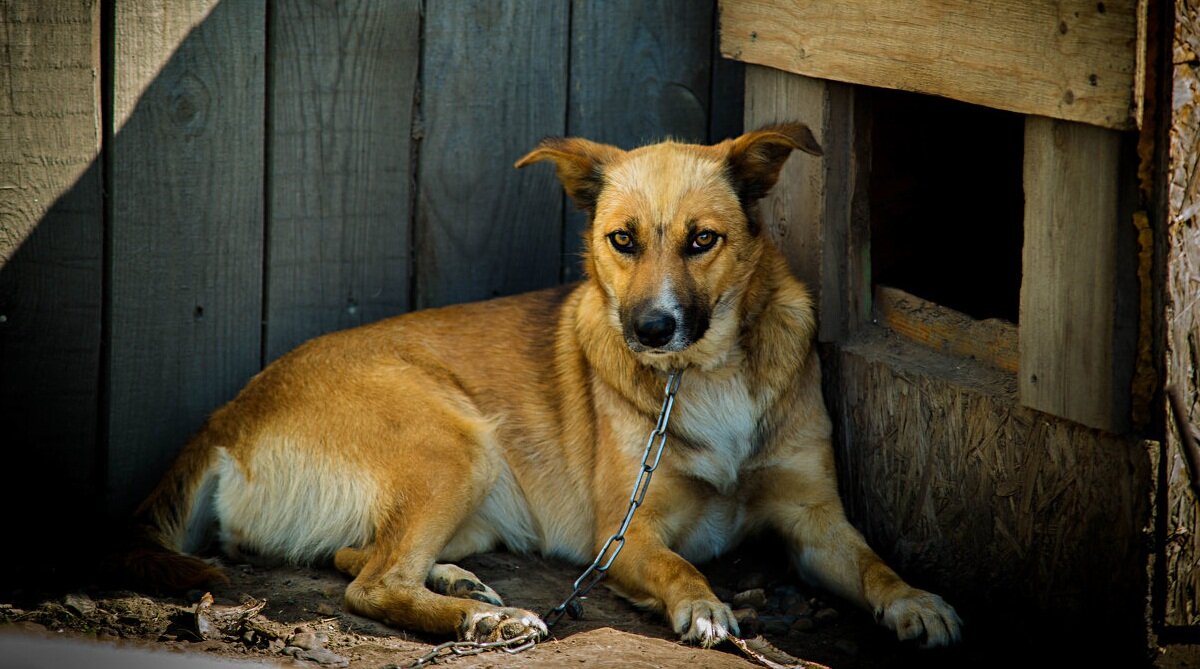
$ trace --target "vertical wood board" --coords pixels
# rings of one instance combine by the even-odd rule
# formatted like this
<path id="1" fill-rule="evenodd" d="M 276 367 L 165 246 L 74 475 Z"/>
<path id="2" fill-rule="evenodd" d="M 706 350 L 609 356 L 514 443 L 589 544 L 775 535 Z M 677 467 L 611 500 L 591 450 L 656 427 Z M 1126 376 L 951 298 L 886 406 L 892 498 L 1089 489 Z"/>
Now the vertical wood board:
<path id="1" fill-rule="evenodd" d="M 1194 3 L 1176 0 L 1172 68 L 1167 68 L 1173 84 L 1168 150 L 1166 243 L 1165 331 L 1166 339 L 1166 384 L 1176 387 L 1186 411 L 1185 421 L 1200 428 L 1200 15 Z M 1189 474 L 1180 453 L 1180 440 L 1172 416 L 1167 416 L 1166 462 L 1168 467 L 1166 573 L 1167 582 L 1166 623 L 1172 626 L 1200 626 L 1200 504 L 1189 489 Z"/>
<path id="2" fill-rule="evenodd" d="M 15 499 L 38 499 L 37 511 L 14 513 L 15 536 L 24 536 L 22 525 L 45 515 L 60 533 L 64 523 L 90 522 L 91 495 L 97 490 L 97 451 L 98 383 L 101 325 L 103 224 L 101 202 L 100 16 L 98 0 L 33 3 L 0 1 L 0 415 L 3 442 L 10 457 L 4 488 Z M 45 533 L 46 525 L 28 529 Z"/>
<path id="3" fill-rule="evenodd" d="M 268 183 L 266 358 L 268 362 L 313 336 L 394 315 L 408 309 L 411 223 L 411 132 L 414 95 L 420 55 L 420 2 L 367 0 L 332 4 L 303 0 L 279 0 L 273 4 L 268 59 L 271 72 Z"/>
<path id="4" fill-rule="evenodd" d="M 797 0 L 723 0 L 721 7 L 722 52 L 731 57 L 818 78 L 925 93 L 1026 114 L 1034 114 L 1114 128 L 1129 128 L 1133 126 L 1135 70 L 1138 64 L 1138 13 L 1145 8 L 1135 0 L 999 0 L 983 3 L 942 0 L 808 2 Z"/>
<path id="5" fill-rule="evenodd" d="M 567 133 L 629 149 L 668 138 L 695 143 L 706 143 L 709 133 L 713 5 L 711 0 L 686 3 L 628 0 L 612 3 L 598 3 L 574 0 L 571 13 L 570 76 L 567 117 Z M 583 275 L 579 255 L 583 249 L 582 239 L 587 223 L 586 216 L 568 202 L 564 238 L 564 278 L 571 281 Z"/>
<path id="6" fill-rule="evenodd" d="M 567 84 L 568 8 L 565 3 L 525 3 L 514 0 L 473 0 L 464 3 L 430 0 L 426 6 L 421 105 L 423 139 L 419 154 L 415 263 L 415 307 L 427 307 L 510 294 L 552 285 L 560 281 L 563 198 L 558 183 L 545 166 L 515 170 L 512 164 L 546 136 L 564 134 Z"/>
<path id="7" fill-rule="evenodd" d="M 826 166 L 824 159 L 795 151 L 785 163 L 776 186 L 758 203 L 757 211 L 763 226 L 783 250 L 792 270 L 812 291 L 815 303 L 820 303 L 822 245 L 826 224 L 824 220 Z M 755 129 L 770 123 L 785 121 L 800 121 L 809 126 L 818 143 L 824 146 L 828 82 L 757 65 L 750 65 L 746 67 L 745 128 Z"/>
<path id="8" fill-rule="evenodd" d="M 1020 314 L 1020 398 L 1023 405 L 1101 429 L 1120 430 L 1128 421 L 1128 388 L 1114 383 L 1118 365 L 1132 365 L 1132 352 L 1118 348 L 1114 338 L 1117 277 L 1118 192 L 1120 135 L 1110 130 L 1032 116 L 1026 120 L 1024 169 L 1025 213 Z"/>
<path id="9" fill-rule="evenodd" d="M 133 0 L 116 4 L 114 18 L 114 140 L 111 149 L 112 170 L 110 383 L 108 511 L 117 515 L 127 512 L 150 489 L 189 434 L 198 429 L 209 412 L 232 396 L 258 368 L 261 354 L 262 283 L 265 11 L 261 3 L 231 0 L 191 3 L 185 7 L 166 0 Z"/>

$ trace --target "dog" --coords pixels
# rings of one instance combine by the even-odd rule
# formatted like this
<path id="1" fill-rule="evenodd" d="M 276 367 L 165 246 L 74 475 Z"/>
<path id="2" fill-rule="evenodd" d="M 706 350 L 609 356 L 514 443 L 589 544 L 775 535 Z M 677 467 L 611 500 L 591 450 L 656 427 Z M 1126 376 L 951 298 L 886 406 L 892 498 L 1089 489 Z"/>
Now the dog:
<path id="1" fill-rule="evenodd" d="M 590 218 L 585 235 L 585 280 L 577 284 L 477 303 L 420 311 L 313 339 L 266 367 L 230 402 L 213 413 L 134 516 L 142 542 L 129 561 L 148 580 L 179 590 L 218 576 L 217 568 L 186 553 L 201 547 L 209 527 L 228 556 L 310 563 L 329 560 L 352 578 L 343 598 L 347 610 L 397 627 L 472 640 L 502 625 L 545 635 L 547 628 L 535 612 L 505 606 L 499 594 L 453 562 L 501 546 L 587 564 L 623 521 L 648 435 L 656 424 L 667 373 L 683 370 L 663 459 L 609 575 L 609 584 L 632 603 L 660 611 L 683 640 L 709 646 L 739 632 L 736 619 L 692 563 L 719 556 L 752 532 L 773 531 L 781 535 L 801 576 L 869 610 L 901 639 L 939 647 L 959 640 L 962 621 L 941 597 L 908 585 L 874 553 L 845 517 L 837 489 L 829 416 L 823 402 L 811 298 L 753 214 L 755 203 L 771 189 L 794 149 L 819 157 L 822 150 L 805 124 L 783 122 L 708 147 L 668 141 L 628 151 L 579 138 L 546 138 L 515 166 L 550 161 L 569 198 Z"/>

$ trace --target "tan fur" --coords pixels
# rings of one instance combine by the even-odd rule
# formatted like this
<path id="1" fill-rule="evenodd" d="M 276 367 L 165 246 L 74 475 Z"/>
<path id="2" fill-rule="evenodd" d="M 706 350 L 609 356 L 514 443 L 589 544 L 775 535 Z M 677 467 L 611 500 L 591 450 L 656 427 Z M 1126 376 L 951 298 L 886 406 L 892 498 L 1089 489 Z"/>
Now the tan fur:
<path id="1" fill-rule="evenodd" d="M 879 560 L 845 519 L 839 499 L 817 356 L 811 347 L 815 325 L 809 292 L 789 274 L 780 252 L 744 213 L 772 185 L 792 148 L 820 153 L 806 127 L 787 123 L 709 147 L 666 142 L 627 152 L 579 139 L 547 140 L 517 165 L 552 160 L 569 195 L 594 218 L 587 232 L 587 280 L 580 284 L 486 302 L 418 312 L 314 339 L 268 367 L 215 415 L 138 514 L 149 538 L 167 548 L 181 550 L 189 519 L 203 517 L 205 481 L 215 490 L 213 507 L 225 551 L 299 562 L 329 559 L 354 578 L 345 595 L 348 609 L 398 626 L 470 638 L 509 616 L 544 630 L 534 613 L 502 607 L 448 561 L 501 545 L 587 562 L 623 517 L 646 437 L 657 415 L 666 370 L 685 369 L 665 457 L 610 575 L 612 585 L 638 603 L 661 610 L 684 639 L 712 644 L 737 628 L 730 612 L 687 559 L 706 559 L 732 547 L 747 533 L 772 529 L 787 539 L 797 566 L 808 576 L 870 609 L 902 636 L 941 645 L 958 637 L 958 617 L 941 599 L 908 586 Z M 674 315 L 678 325 L 667 344 L 645 346 L 629 315 L 640 305 Z M 624 230 L 637 240 L 637 254 L 619 252 L 610 235 Z M 692 254 L 691 249 L 704 230 L 716 236 L 712 248 Z"/>

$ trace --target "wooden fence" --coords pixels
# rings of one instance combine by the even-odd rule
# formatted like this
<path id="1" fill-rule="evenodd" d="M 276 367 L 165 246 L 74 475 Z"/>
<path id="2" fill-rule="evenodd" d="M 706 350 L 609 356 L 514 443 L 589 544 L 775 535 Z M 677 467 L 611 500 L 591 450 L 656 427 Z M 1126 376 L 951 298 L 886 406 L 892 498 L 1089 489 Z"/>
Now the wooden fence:
<path id="1" fill-rule="evenodd" d="M 266 363 L 314 335 L 418 308 L 519 292 L 574 278 L 581 218 L 568 208 L 550 169 L 513 170 L 511 164 L 543 136 L 573 134 L 628 146 L 668 135 L 698 141 L 722 139 L 741 130 L 741 67 L 716 55 L 714 2 L 467 0 L 363 0 L 331 3 L 314 0 L 43 0 L 0 0 L 0 74 L 0 344 L 0 436 L 8 456 L 5 494 L 31 502 L 18 531 L 123 515 L 148 491 L 190 433 Z"/>

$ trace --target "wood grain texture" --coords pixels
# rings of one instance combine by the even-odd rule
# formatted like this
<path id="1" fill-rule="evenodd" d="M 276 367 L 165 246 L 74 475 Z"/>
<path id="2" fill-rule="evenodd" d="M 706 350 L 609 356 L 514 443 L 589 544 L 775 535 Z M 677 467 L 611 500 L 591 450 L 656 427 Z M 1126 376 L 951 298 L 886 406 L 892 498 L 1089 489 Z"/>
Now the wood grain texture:
<path id="1" fill-rule="evenodd" d="M 764 227 L 784 251 L 794 274 L 807 284 L 816 301 L 820 302 L 822 246 L 827 225 L 823 219 L 825 199 L 826 164 L 822 158 L 794 152 L 785 164 L 775 187 L 757 206 L 758 214 Z M 825 133 L 828 82 L 757 65 L 750 65 L 746 67 L 745 127 L 752 129 L 776 122 L 796 120 L 808 125 L 819 144 L 825 145 Z"/>
<path id="2" fill-rule="evenodd" d="M 1083 122 L 1113 128 L 1132 128 L 1138 4 L 1135 0 L 1002 0 L 984 3 L 939 0 L 812 2 L 805 0 L 721 0 L 722 53 L 734 58 L 819 78 L 926 93 L 1017 112 Z"/>
<path id="3" fill-rule="evenodd" d="M 272 75 L 269 93 L 270 124 L 268 177 L 269 197 L 266 337 L 265 351 L 268 362 L 316 335 L 401 313 L 408 308 L 411 219 L 411 129 L 420 40 L 420 2 L 368 0 L 328 3 L 307 0 L 281 0 L 273 2 L 268 60 Z"/>
<path id="4" fill-rule="evenodd" d="M 424 136 L 419 155 L 415 264 L 416 307 L 428 307 L 526 291 L 558 283 L 561 274 L 563 195 L 552 170 L 545 166 L 515 170 L 512 164 L 546 136 L 564 134 L 567 84 L 568 8 L 565 3 L 526 3 L 515 0 L 472 0 L 468 2 L 429 1 L 426 7 L 421 116 Z"/>
<path id="5" fill-rule="evenodd" d="M 628 149 L 669 138 L 702 144 L 708 140 L 712 63 L 711 44 L 714 6 L 712 0 L 683 3 L 660 0 L 649 1 L 629 0 L 602 3 L 574 0 L 571 13 L 570 80 L 566 133 Z M 583 274 L 579 258 L 587 217 L 568 203 L 564 236 L 564 280 L 575 280 Z"/>
<path id="6" fill-rule="evenodd" d="M 98 159 L 101 137 L 99 2 L 93 0 L 35 3 L 6 0 L 0 3 L 0 423 L 10 463 L 0 477 L 13 499 L 38 499 L 34 511 L 10 514 L 13 535 L 37 543 L 25 529 L 41 534 L 51 527 L 62 533 L 65 523 L 90 522 L 91 495 L 96 492 L 98 388 L 101 324 L 103 226 L 101 203 L 101 167 Z M 52 526 L 23 527 L 44 514 Z"/>
<path id="7" fill-rule="evenodd" d="M 1178 0 L 1174 4 L 1176 18 L 1173 45 L 1173 68 L 1167 68 L 1173 81 L 1172 109 L 1167 150 L 1169 154 L 1167 194 L 1168 213 L 1165 232 L 1167 244 L 1165 301 L 1166 383 L 1178 389 L 1189 424 L 1200 427 L 1200 149 L 1200 15 L 1194 2 Z M 1200 503 L 1189 490 L 1188 473 L 1180 449 L 1180 439 L 1171 417 L 1167 417 L 1166 459 L 1168 482 L 1166 505 L 1167 522 L 1166 569 L 1167 586 L 1166 623 L 1173 626 L 1200 626 Z"/>
<path id="8" fill-rule="evenodd" d="M 1032 116 L 1026 120 L 1024 169 L 1025 213 L 1020 316 L 1020 396 L 1023 405 L 1101 429 L 1121 430 L 1128 422 L 1128 384 L 1116 384 L 1122 365 L 1132 366 L 1132 353 L 1116 343 L 1116 297 L 1119 262 L 1117 251 L 1119 218 L 1118 193 L 1120 135 L 1110 130 Z"/>
<path id="9" fill-rule="evenodd" d="M 265 11 L 260 3 L 211 1 L 183 6 L 167 0 L 133 0 L 116 4 L 114 19 L 114 140 L 112 148 L 111 307 L 109 513 L 126 513 L 156 480 L 188 435 L 199 427 L 209 411 L 230 398 L 260 366 L 262 283 Z"/>
<path id="10" fill-rule="evenodd" d="M 976 320 L 966 315 L 889 286 L 877 285 L 874 292 L 873 306 L 877 321 L 898 334 L 938 351 L 953 355 L 965 356 L 989 366 L 1011 373 L 1017 373 L 1019 363 L 1017 326 L 1001 319 Z"/>
<path id="11" fill-rule="evenodd" d="M 1013 648 L 1014 627 L 1021 629 L 1016 648 L 1035 649 L 1042 638 L 1077 652 L 1112 653 L 1113 664 L 1139 666 L 1145 644 L 1143 612 L 1148 589 L 1146 533 L 1152 522 L 1153 444 L 1094 430 L 1017 405 L 1013 377 L 965 358 L 940 354 L 867 324 L 842 350 L 830 355 L 826 394 L 834 419 L 841 488 L 851 518 L 877 550 L 913 583 L 942 593 L 971 624 L 973 646 Z"/>

